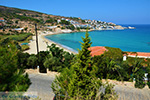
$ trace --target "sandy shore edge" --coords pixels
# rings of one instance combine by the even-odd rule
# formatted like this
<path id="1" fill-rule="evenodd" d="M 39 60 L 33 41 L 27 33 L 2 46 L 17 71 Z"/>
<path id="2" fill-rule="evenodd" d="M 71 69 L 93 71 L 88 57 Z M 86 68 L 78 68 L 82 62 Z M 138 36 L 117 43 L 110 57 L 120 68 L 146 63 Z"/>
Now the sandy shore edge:
<path id="1" fill-rule="evenodd" d="M 54 43 L 55 45 L 56 43 L 56 46 L 64 50 L 65 51 L 69 52 L 70 53 L 77 54 L 77 52 L 71 48 L 66 46 L 66 49 L 64 46 L 66 45 L 62 45 L 53 41 L 49 39 L 45 38 L 45 36 L 59 34 L 64 34 L 61 32 L 48 32 L 48 34 L 44 34 L 43 32 L 37 32 L 39 33 L 38 36 L 38 41 L 39 51 L 47 51 L 48 50 L 47 46 L 49 46 Z M 27 53 L 32 54 L 37 54 L 36 41 L 36 36 L 32 36 L 32 39 L 29 44 L 30 49 L 23 52 Z"/>
<path id="2" fill-rule="evenodd" d="M 55 34 L 63 34 L 63 33 L 60 33 L 58 32 L 58 33 L 46 34 L 46 35 L 41 35 L 41 37 L 47 45 L 48 44 L 50 46 L 49 44 L 52 44 L 52 43 L 56 44 L 56 46 L 62 49 L 65 51 L 69 52 L 69 53 L 77 54 L 77 52 L 75 50 L 74 51 L 69 49 L 67 49 L 70 48 L 69 46 L 68 48 L 63 47 L 64 46 L 49 39 L 47 39 L 45 36 L 49 36 L 49 35 L 55 35 Z M 64 45 L 65 46 L 65 45 Z M 66 47 L 67 47 L 67 46 Z M 71 49 L 72 49 L 72 48 Z"/>

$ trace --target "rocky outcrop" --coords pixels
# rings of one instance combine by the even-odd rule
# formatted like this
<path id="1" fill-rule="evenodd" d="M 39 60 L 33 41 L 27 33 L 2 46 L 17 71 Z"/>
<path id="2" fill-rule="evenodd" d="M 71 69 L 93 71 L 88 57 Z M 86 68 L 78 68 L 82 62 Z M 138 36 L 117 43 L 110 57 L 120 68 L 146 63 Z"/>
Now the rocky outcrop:
<path id="1" fill-rule="evenodd" d="M 116 29 L 123 29 L 125 28 L 119 25 L 117 25 L 113 27 Z"/>

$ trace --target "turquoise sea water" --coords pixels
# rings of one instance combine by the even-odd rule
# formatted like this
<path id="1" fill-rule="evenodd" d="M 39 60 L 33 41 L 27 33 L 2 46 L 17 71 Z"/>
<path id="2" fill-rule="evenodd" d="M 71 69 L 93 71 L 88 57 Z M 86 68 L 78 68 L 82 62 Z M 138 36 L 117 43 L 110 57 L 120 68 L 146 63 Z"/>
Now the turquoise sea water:
<path id="1" fill-rule="evenodd" d="M 111 30 L 99 31 L 95 31 L 89 32 L 91 38 L 92 44 L 92 46 L 105 46 L 119 48 L 123 51 L 141 52 L 150 52 L 150 25 L 121 25 L 124 26 L 129 26 L 136 27 L 136 29 L 132 29 L 118 30 Z M 61 44 L 73 49 L 76 50 L 81 48 L 81 44 L 78 42 L 83 40 L 80 38 L 85 36 L 85 32 L 78 32 L 74 33 L 69 33 L 61 34 L 46 36 L 46 38 L 51 40 L 57 43 Z"/>

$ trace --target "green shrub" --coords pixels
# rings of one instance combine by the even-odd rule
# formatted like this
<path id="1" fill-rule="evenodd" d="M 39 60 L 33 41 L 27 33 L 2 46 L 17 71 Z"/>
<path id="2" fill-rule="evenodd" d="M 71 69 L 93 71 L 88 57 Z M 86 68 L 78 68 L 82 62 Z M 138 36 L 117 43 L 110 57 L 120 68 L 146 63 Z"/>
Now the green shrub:
<path id="1" fill-rule="evenodd" d="M 0 32 L 0 35 L 4 35 L 4 33 Z"/>
<path id="2" fill-rule="evenodd" d="M 8 38 L 18 41 L 23 41 L 27 39 L 28 37 L 32 35 L 32 33 L 22 33 L 18 35 L 12 35 L 8 36 Z"/>
<path id="3" fill-rule="evenodd" d="M 147 84 L 150 89 L 150 67 L 146 70 L 148 70 L 148 75 L 147 76 L 148 80 Z"/>
<path id="4" fill-rule="evenodd" d="M 21 68 L 18 63 L 19 58 L 17 54 L 18 54 L 19 50 L 16 48 L 16 44 L 15 44 L 12 42 L 8 42 L 6 43 L 5 41 L 5 45 L 0 45 L 0 91 L 26 91 L 31 83 L 27 73 L 26 75 L 24 72 L 24 68 Z"/>
<path id="5" fill-rule="evenodd" d="M 22 45 L 21 47 L 22 51 L 29 50 L 30 49 L 28 45 Z"/>
<path id="6" fill-rule="evenodd" d="M 135 78 L 135 88 L 140 88 L 140 89 L 144 88 L 146 84 L 143 80 L 144 80 L 144 74 L 145 74 L 143 70 L 144 69 L 139 69 L 134 76 Z"/>
<path id="7" fill-rule="evenodd" d="M 147 84 L 150 90 L 150 81 L 148 82 L 147 83 Z"/>
<path id="8" fill-rule="evenodd" d="M 19 51 L 17 55 L 18 57 L 18 66 L 21 68 L 30 68 L 27 64 L 28 58 L 31 56 L 27 53 L 23 53 L 21 50 L 20 53 Z"/>
<path id="9" fill-rule="evenodd" d="M 49 68 L 49 70 L 54 71 L 60 72 L 64 69 L 62 68 L 68 67 L 68 69 L 71 65 L 71 61 L 73 60 L 74 56 L 74 54 L 71 54 L 67 52 L 62 49 L 61 50 L 58 46 L 57 48 L 55 44 L 51 44 L 51 46 L 48 46 L 50 54 L 48 55 L 44 63 L 44 66 L 47 68 Z"/>
<path id="10" fill-rule="evenodd" d="M 49 52 L 47 51 L 41 51 L 36 55 L 38 59 L 38 61 L 39 69 L 41 73 L 46 73 L 46 69 L 44 65 L 44 63 L 46 59 L 49 54 Z"/>
<path id="11" fill-rule="evenodd" d="M 61 20 L 60 24 L 68 25 L 72 24 L 70 22 L 65 20 Z"/>
<path id="12" fill-rule="evenodd" d="M 29 68 L 37 68 L 38 60 L 38 59 L 35 55 L 31 55 L 27 60 L 27 65 L 31 67 Z"/>
<path id="13" fill-rule="evenodd" d="M 108 51 L 104 53 L 104 57 L 107 57 L 111 59 L 112 60 L 121 62 L 123 59 L 123 51 L 122 53 L 121 49 L 117 48 L 107 47 L 105 47 Z"/>

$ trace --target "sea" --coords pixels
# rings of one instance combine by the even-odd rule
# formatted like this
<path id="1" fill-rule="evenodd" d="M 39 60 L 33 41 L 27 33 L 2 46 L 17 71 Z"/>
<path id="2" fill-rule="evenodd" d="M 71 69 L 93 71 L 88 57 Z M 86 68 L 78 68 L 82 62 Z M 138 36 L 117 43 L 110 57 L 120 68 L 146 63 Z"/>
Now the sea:
<path id="1" fill-rule="evenodd" d="M 150 25 L 121 25 L 124 27 L 129 27 L 127 26 L 135 27 L 135 29 L 131 29 L 117 30 L 97 30 L 89 32 L 88 32 L 91 39 L 92 45 L 90 46 L 105 46 L 110 47 L 119 48 L 123 51 L 136 52 L 150 52 Z M 46 36 L 44 37 L 52 41 L 61 45 L 66 48 L 71 50 L 75 52 L 77 52 L 78 49 L 81 49 L 81 42 L 83 42 L 81 37 L 85 37 L 85 32 L 76 32 L 72 33 L 67 33 L 52 35 Z"/>

